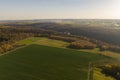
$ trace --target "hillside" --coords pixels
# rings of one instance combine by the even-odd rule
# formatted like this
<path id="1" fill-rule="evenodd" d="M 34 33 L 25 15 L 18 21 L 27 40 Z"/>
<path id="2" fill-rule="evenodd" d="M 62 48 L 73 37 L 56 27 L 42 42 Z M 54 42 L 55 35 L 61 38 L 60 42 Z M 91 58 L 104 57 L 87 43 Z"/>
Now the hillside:
<path id="1" fill-rule="evenodd" d="M 85 80 L 87 79 L 88 69 L 88 65 L 90 61 L 102 60 L 106 60 L 107 59 L 106 57 L 95 54 L 85 52 L 75 51 L 77 50 L 63 49 L 59 48 L 51 47 L 36 45 L 31 45 L 26 47 L 25 47 L 9 53 L 0 57 L 0 79 L 3 80 L 8 80 L 6 79 L 15 80 L 51 80 Z"/>
<path id="2" fill-rule="evenodd" d="M 120 46 L 116 46 L 114 42 L 110 42 L 114 39 L 112 36 L 117 37 L 113 35 L 115 31 L 111 30 L 109 35 L 109 28 L 107 32 L 108 25 L 103 27 L 97 27 L 97 24 L 102 22 L 97 22 L 95 26 L 95 21 L 92 22 L 92 26 L 88 25 L 84 27 L 86 23 L 77 23 L 73 21 L 69 23 L 69 22 L 64 21 L 66 22 L 62 22 L 53 23 L 55 22 L 30 23 L 22 23 L 18 22 L 8 23 L 0 25 L 0 50 L 1 58 L 0 56 L 1 61 L 0 64 L 2 65 L 0 68 L 2 69 L 1 72 L 1 79 L 6 80 L 7 78 L 3 76 L 8 76 L 8 78 L 10 77 L 10 79 L 14 80 L 19 77 L 23 80 L 30 79 L 28 80 L 33 79 L 37 80 L 41 79 L 46 80 L 50 79 L 53 80 L 60 80 L 64 79 L 69 80 L 86 80 L 88 77 L 88 73 L 90 78 L 94 77 L 95 80 L 101 79 L 104 80 L 114 80 L 113 78 L 109 77 L 108 77 L 102 73 L 102 69 L 98 68 L 95 67 L 97 67 L 95 63 L 100 62 L 101 66 L 106 66 L 105 64 L 106 60 L 107 62 L 119 60 L 120 55 L 118 54 L 120 51 Z M 101 34 L 101 32 L 104 36 L 102 37 L 105 37 L 110 40 L 106 41 L 103 40 L 106 38 L 101 38 Z M 92 63 L 93 63 L 95 68 L 93 71 L 93 67 Z M 99 36 L 100 39 L 95 38 Z M 11 77 L 10 76 L 15 76 L 15 78 Z M 85 20 L 85 22 L 90 22 L 86 20 Z M 92 32 L 96 32 L 93 35 Z M 100 32 L 100 35 L 96 34 Z M 92 37 L 88 36 L 92 34 Z M 14 72 L 18 70 L 18 73 Z M 108 36 L 110 35 L 112 39 Z M 80 34 L 83 33 L 85 34 Z M 115 45 L 110 45 L 113 44 Z M 60 65 L 60 70 L 59 68 Z M 27 78 L 22 78 L 25 77 Z"/>
<path id="3" fill-rule="evenodd" d="M 40 28 L 44 29 L 57 31 L 62 32 L 69 32 L 74 35 L 83 36 L 84 36 L 95 39 L 99 40 L 112 44 L 116 45 L 120 45 L 120 40 L 119 36 L 120 32 L 120 20 L 112 19 L 107 20 L 109 19 L 44 19 L 42 20 L 29 20 L 21 21 L 23 20 L 19 21 L 20 20 L 16 21 L 13 21 L 9 22 L 9 21 L 5 23 L 4 23 L 0 25 L 8 26 L 23 27 L 27 27 L 25 26 L 29 27 Z"/>

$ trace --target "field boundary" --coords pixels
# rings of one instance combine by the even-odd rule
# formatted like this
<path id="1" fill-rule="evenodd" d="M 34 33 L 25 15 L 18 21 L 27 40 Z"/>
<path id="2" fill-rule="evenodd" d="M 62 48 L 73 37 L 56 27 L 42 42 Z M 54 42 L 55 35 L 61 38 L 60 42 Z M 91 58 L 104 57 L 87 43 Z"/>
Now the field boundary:
<path id="1" fill-rule="evenodd" d="M 94 67 L 92 62 L 89 62 L 88 71 L 88 76 L 87 80 L 95 80 L 93 78 L 95 77 L 93 75 Z"/>
<path id="2" fill-rule="evenodd" d="M 112 65 L 116 64 L 120 65 L 120 62 L 118 61 L 109 61 L 111 62 L 107 61 L 99 61 L 95 62 L 91 62 L 90 61 L 89 66 L 88 70 L 89 68 L 88 75 L 89 73 L 88 78 L 87 80 L 94 80 L 94 72 L 95 68 L 96 68 L 100 66 L 109 64 Z M 91 70 L 90 71 L 90 69 L 91 69 Z"/>
<path id="3" fill-rule="evenodd" d="M 25 48 L 26 47 L 30 45 L 24 45 L 26 46 L 19 47 L 14 49 L 1 54 L 0 55 L 1 56 L 8 54 L 15 51 L 19 49 Z"/>

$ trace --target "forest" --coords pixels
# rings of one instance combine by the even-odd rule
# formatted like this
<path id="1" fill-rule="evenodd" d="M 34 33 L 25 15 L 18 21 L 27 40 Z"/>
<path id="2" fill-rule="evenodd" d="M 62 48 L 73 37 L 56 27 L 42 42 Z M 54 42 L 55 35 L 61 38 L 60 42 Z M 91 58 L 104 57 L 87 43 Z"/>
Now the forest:
<path id="1" fill-rule="evenodd" d="M 67 42 L 71 43 L 70 44 L 68 47 L 68 48 L 81 49 L 90 49 L 99 48 L 101 52 L 102 51 L 107 51 L 105 50 L 116 52 L 120 52 L 120 46 L 116 45 L 110 44 L 106 42 L 92 38 L 85 36 L 81 36 L 70 34 L 68 31 L 62 32 L 50 29 L 47 27 L 57 26 L 67 28 L 65 27 L 69 28 L 66 26 L 70 26 L 67 24 L 62 25 L 58 23 L 48 22 L 50 23 L 31 23 L 27 24 L 23 23 L 24 24 L 16 23 L 8 23 L 0 24 L 0 52 L 3 53 L 7 51 L 11 50 L 18 46 L 22 46 L 20 45 L 15 45 L 16 41 L 17 41 L 30 37 L 47 37 L 51 39 L 61 40 Z"/>
<path id="2" fill-rule="evenodd" d="M 106 74 L 107 76 L 111 76 L 118 80 L 120 80 L 120 65 L 118 64 L 111 64 L 113 65 L 109 64 L 104 65 L 106 66 L 100 66 L 101 69 L 102 67 L 102 73 Z"/>

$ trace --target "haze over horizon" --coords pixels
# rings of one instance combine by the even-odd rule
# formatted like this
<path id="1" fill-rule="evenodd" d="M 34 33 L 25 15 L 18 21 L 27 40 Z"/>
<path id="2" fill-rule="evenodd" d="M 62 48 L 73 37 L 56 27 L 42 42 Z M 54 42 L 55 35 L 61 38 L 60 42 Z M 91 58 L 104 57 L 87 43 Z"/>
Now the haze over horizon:
<path id="1" fill-rule="evenodd" d="M 0 0 L 0 20 L 15 20 L 32 19 L 120 19 L 120 0 Z"/>

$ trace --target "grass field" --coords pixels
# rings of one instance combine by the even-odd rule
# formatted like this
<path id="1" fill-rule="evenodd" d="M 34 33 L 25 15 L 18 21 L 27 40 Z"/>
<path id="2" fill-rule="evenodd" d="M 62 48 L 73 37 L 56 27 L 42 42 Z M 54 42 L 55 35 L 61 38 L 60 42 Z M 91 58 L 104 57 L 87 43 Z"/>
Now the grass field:
<path id="1" fill-rule="evenodd" d="M 39 37 L 32 37 L 30 38 L 29 38 L 19 41 L 18 44 L 24 44 L 28 45 L 32 44 L 36 44 L 48 46 L 54 47 L 65 48 L 66 48 L 66 46 L 70 43 L 58 40 L 54 40 L 42 37 L 43 38 Z M 97 54 L 95 53 L 100 54 L 111 57 L 120 61 L 120 54 L 118 53 L 113 52 L 109 51 L 99 51 L 99 49 L 97 48 L 93 49 L 80 49 L 79 51 L 89 52 L 93 53 Z"/>
<path id="2" fill-rule="evenodd" d="M 99 68 L 95 68 L 94 71 L 94 80 L 115 80 L 115 79 L 109 76 L 107 76 L 100 71 L 103 71 Z"/>
<path id="3" fill-rule="evenodd" d="M 34 44 L 17 50 L 9 53 L 0 57 L 0 80 L 87 80 L 88 68 L 88 64 L 90 61 L 103 60 L 108 60 L 110 59 L 104 56 L 101 56 L 97 54 L 93 54 L 91 53 L 78 51 L 74 50 L 59 48 L 44 46 Z"/>
<path id="4" fill-rule="evenodd" d="M 109 51 L 99 51 L 99 49 L 97 48 L 95 49 L 90 50 L 86 49 L 79 50 L 81 51 L 94 53 L 97 54 L 95 53 L 100 54 L 111 57 L 119 61 L 120 61 L 120 53 L 113 52 Z"/>
<path id="5" fill-rule="evenodd" d="M 36 44 L 48 46 L 62 48 L 66 48 L 67 44 L 68 45 L 70 44 L 67 42 L 62 41 L 58 40 L 49 39 L 44 37 L 40 38 L 42 37 L 30 37 L 32 38 L 28 38 L 24 40 L 19 41 L 18 44 L 24 44 L 28 45 L 32 44 Z M 119 62 L 120 60 L 120 54 L 118 53 L 113 52 L 109 51 L 99 51 L 99 49 L 97 48 L 93 49 L 89 50 L 91 49 L 81 49 L 78 51 L 89 52 L 97 54 L 100 54 L 111 57 L 118 60 Z"/>
<path id="6" fill-rule="evenodd" d="M 28 45 L 32 44 L 36 44 L 48 46 L 57 47 L 62 48 L 66 48 L 66 47 L 69 43 L 57 40 L 47 39 L 49 38 L 44 38 L 38 37 L 40 38 L 36 37 L 32 37 L 24 40 L 22 40 L 17 43 L 21 44 L 25 44 Z M 108 51 L 104 51 L 104 52 L 99 51 L 99 49 L 97 48 L 95 49 L 89 50 L 85 49 L 77 50 L 80 51 L 86 52 L 90 53 L 88 52 L 98 54 L 103 54 L 103 55 L 111 57 L 115 59 L 120 60 L 119 56 L 120 58 L 120 54 Z M 94 69 L 94 80 L 102 80 L 100 79 L 105 80 L 115 80 L 113 78 L 106 76 L 105 75 L 101 73 L 101 70 L 97 68 L 98 69 Z"/>
<path id="7" fill-rule="evenodd" d="M 37 44 L 42 45 L 55 47 L 64 48 L 70 43 L 58 40 L 55 40 L 42 37 L 30 37 L 32 38 L 28 38 L 20 41 L 16 44 L 24 44 L 28 45 L 33 44 Z"/>

